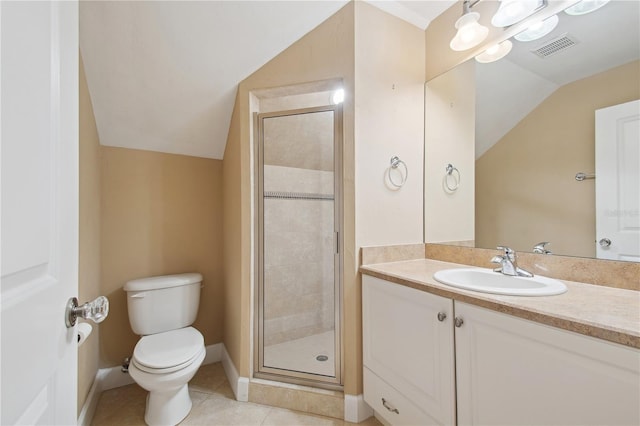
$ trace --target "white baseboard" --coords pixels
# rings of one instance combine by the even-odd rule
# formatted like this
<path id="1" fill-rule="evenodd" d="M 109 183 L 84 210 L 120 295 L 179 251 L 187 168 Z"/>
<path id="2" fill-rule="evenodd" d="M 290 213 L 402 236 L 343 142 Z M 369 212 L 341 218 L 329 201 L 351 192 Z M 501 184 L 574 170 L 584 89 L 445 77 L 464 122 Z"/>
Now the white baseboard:
<path id="1" fill-rule="evenodd" d="M 354 395 L 345 394 L 344 419 L 346 421 L 354 423 L 359 423 L 374 415 L 373 409 L 365 402 L 362 394 Z"/>
<path id="2" fill-rule="evenodd" d="M 99 387 L 99 380 L 97 380 L 97 374 L 91 387 L 81 411 L 78 417 L 77 424 L 79 426 L 89 426 L 92 422 L 97 406 L 98 401 L 102 391 Z"/>
<path id="3" fill-rule="evenodd" d="M 216 362 L 220 362 L 222 359 L 222 351 L 224 346 L 223 343 L 217 343 L 217 344 L 206 346 L 206 354 L 202 365 L 208 365 Z"/>
<path id="4" fill-rule="evenodd" d="M 134 383 L 134 381 L 129 374 L 121 371 L 121 366 L 99 369 L 78 418 L 78 426 L 86 426 L 90 425 L 96 410 L 99 398 L 102 392 Z M 202 365 L 206 365 L 221 361 L 224 348 L 222 342 L 217 344 L 206 346 L 206 354 Z"/>
<path id="5" fill-rule="evenodd" d="M 240 377 L 238 372 L 223 344 L 222 349 L 222 362 L 225 373 L 236 398 L 237 401 L 248 402 L 249 382 L 249 378 L 244 377 Z"/>
<path id="6" fill-rule="evenodd" d="M 101 392 L 120 387 L 135 383 L 134 381 L 128 373 L 122 371 L 120 366 L 115 367 L 105 368 L 98 370 L 95 380 L 99 382 L 99 388 Z"/>

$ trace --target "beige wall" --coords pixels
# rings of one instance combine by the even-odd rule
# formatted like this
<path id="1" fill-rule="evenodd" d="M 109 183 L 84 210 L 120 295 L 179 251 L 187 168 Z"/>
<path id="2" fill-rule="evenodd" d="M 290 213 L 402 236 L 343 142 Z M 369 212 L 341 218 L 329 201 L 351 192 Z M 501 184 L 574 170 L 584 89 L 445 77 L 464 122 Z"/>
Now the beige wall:
<path id="1" fill-rule="evenodd" d="M 82 59 L 80 55 L 79 86 L 79 271 L 78 275 L 79 283 L 79 299 L 82 303 L 94 299 L 100 295 L 100 189 L 100 146 L 90 97 L 87 85 Z M 81 411 L 98 369 L 99 361 L 99 332 L 100 326 L 93 325 L 93 332 L 78 350 L 78 413 Z"/>
<path id="2" fill-rule="evenodd" d="M 101 292 L 110 299 L 110 313 L 108 319 L 100 325 L 102 363 L 109 366 L 117 365 L 126 357 L 131 355 L 138 338 L 131 330 L 128 319 L 126 297 L 122 287 L 128 280 L 151 276 L 196 271 L 203 274 L 204 279 L 199 312 L 194 326 L 204 334 L 206 346 L 222 341 L 223 296 L 222 267 L 222 162 L 218 160 L 102 146 L 101 219 Z"/>
<path id="3" fill-rule="evenodd" d="M 256 89 L 341 78 L 345 89 L 343 162 L 344 234 L 343 303 L 344 378 L 345 394 L 362 393 L 361 313 L 361 294 L 358 267 L 359 245 L 422 241 L 422 166 L 423 130 L 424 35 L 422 31 L 363 2 L 349 4 L 240 84 L 224 159 L 224 201 L 226 313 L 224 343 L 241 376 L 249 377 L 251 353 L 250 328 L 252 299 L 252 250 L 251 239 L 252 183 L 249 92 Z M 384 174 L 392 155 L 398 155 L 408 163 L 412 177 L 401 191 L 389 191 L 384 184 Z M 389 223 L 399 224 L 399 232 L 393 236 Z M 380 216 L 372 220 L 369 216 L 373 207 Z M 354 129 L 357 105 L 359 125 Z M 359 226 L 356 239 L 356 216 Z M 360 184 L 356 189 L 356 175 Z"/>
<path id="4" fill-rule="evenodd" d="M 529 114 L 476 162 L 476 242 L 478 247 L 493 247 L 500 244 L 507 244 L 516 250 L 529 251 L 539 241 L 552 241 L 550 248 L 554 253 L 591 257 L 595 257 L 595 184 L 593 180 L 578 182 L 573 178 L 578 171 L 592 173 L 595 169 L 595 110 L 640 98 L 640 61 L 636 61 L 561 87 Z"/>
<path id="5" fill-rule="evenodd" d="M 422 175 L 424 151 L 424 58 L 425 52 L 423 31 L 364 2 L 356 2 L 355 29 L 355 148 L 356 196 L 356 247 L 366 246 L 423 242 L 423 188 Z M 407 164 L 409 178 L 401 189 L 392 186 L 384 176 L 390 167 L 390 158 L 396 155 Z M 396 182 L 400 177 L 394 172 Z M 401 165 L 398 170 L 404 171 Z"/>
<path id="6" fill-rule="evenodd" d="M 342 78 L 346 96 L 344 106 L 344 143 L 343 154 L 345 164 L 353 164 L 353 70 L 354 66 L 353 43 L 353 5 L 348 3 L 345 7 L 284 51 L 240 84 L 223 162 L 224 191 L 225 269 L 225 303 L 224 342 L 231 359 L 242 377 L 250 377 L 251 363 L 252 273 L 252 230 L 252 155 L 250 131 L 250 92 L 257 89 Z M 351 292 L 354 285 L 355 253 L 353 234 L 353 167 L 345 167 L 344 191 L 345 203 L 345 266 L 351 273 L 344 283 L 345 292 Z M 345 324 L 347 331 L 347 345 L 352 345 L 356 331 L 355 324 Z M 357 387 L 352 377 L 344 379 L 346 387 Z M 355 366 L 348 366 L 350 371 Z"/>
<path id="7" fill-rule="evenodd" d="M 424 196 L 425 208 L 425 242 L 473 241 L 474 237 L 475 147 L 475 61 L 468 61 L 454 69 L 428 82 L 425 88 L 425 180 Z M 446 176 L 446 167 L 449 163 L 458 169 L 459 173 L 453 172 L 451 176 Z M 446 190 L 444 178 L 454 188 L 459 178 L 459 188 L 454 191 Z"/>

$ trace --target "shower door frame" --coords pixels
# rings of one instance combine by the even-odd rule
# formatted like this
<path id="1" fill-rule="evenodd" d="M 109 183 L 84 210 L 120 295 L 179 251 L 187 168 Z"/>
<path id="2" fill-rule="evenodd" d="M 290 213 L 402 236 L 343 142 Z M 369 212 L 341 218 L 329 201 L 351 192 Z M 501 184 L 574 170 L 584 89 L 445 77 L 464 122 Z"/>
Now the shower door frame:
<path id="1" fill-rule="evenodd" d="M 343 125 L 342 104 L 339 104 L 254 114 L 256 163 L 255 167 L 256 179 L 255 204 L 257 208 L 255 218 L 257 246 L 255 251 L 256 271 L 254 303 L 254 366 L 253 377 L 336 390 L 343 390 L 344 365 L 343 344 L 342 298 L 343 254 L 344 250 L 343 237 L 342 169 Z M 333 140 L 334 173 L 333 177 L 334 197 L 334 236 L 335 240 L 334 257 L 334 341 L 335 377 L 265 366 L 264 361 L 264 127 L 263 123 L 264 119 L 330 111 L 333 112 L 334 135 Z"/>

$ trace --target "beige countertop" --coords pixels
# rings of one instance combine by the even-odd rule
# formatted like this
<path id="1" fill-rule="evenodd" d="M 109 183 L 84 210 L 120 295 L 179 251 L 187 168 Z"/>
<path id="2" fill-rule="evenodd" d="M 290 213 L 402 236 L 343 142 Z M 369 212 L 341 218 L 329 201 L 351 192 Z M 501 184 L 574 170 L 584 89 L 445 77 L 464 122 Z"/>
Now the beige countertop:
<path id="1" fill-rule="evenodd" d="M 433 274 L 441 269 L 466 268 L 470 266 L 427 259 L 412 260 L 364 265 L 359 269 L 362 273 L 423 291 L 552 326 L 636 348 L 640 348 L 640 292 L 636 291 L 562 280 L 569 290 L 561 295 L 536 297 L 508 296 L 483 293 L 455 288 L 438 282 L 433 278 Z"/>

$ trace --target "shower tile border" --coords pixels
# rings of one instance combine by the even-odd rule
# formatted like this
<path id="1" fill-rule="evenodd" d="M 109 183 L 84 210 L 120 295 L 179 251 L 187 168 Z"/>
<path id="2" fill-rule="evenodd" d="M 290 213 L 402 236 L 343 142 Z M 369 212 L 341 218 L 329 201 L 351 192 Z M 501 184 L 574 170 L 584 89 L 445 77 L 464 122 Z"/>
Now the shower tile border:
<path id="1" fill-rule="evenodd" d="M 288 384 L 257 379 L 252 379 L 249 384 L 249 402 L 283 408 L 330 417 L 342 420 L 344 417 L 344 396 L 343 392 L 311 388 L 304 386 Z"/>

